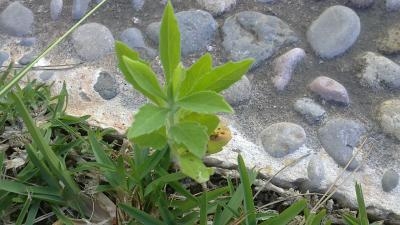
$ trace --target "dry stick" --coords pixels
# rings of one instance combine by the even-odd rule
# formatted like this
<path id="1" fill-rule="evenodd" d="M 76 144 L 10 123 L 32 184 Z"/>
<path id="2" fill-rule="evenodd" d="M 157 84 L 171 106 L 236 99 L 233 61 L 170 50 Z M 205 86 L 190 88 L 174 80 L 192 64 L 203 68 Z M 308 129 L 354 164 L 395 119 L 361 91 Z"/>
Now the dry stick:
<path id="1" fill-rule="evenodd" d="M 270 202 L 262 206 L 257 208 L 259 210 L 261 210 L 275 204 L 283 202 L 293 198 L 301 197 L 306 196 L 310 196 L 317 195 L 321 196 L 324 194 L 319 193 L 315 193 L 311 192 L 311 193 L 298 194 L 286 197 L 282 199 L 273 201 L 274 202 Z"/>
<path id="2" fill-rule="evenodd" d="M 80 63 L 66 64 L 59 64 L 43 66 L 34 66 L 30 69 L 35 70 L 63 70 L 75 68 L 85 63 L 83 62 L 78 62 Z M 20 69 L 25 67 L 19 65 L 15 65 L 14 67 L 13 65 L 13 69 Z M 10 66 L 0 66 L 0 68 L 7 68 Z"/>

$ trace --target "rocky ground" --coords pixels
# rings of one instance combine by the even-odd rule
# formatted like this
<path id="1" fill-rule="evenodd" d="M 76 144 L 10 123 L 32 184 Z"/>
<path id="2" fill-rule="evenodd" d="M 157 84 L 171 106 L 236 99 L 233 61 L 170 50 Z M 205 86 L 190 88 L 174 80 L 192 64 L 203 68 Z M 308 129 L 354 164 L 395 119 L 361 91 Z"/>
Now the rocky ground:
<path id="1" fill-rule="evenodd" d="M 187 66 L 205 52 L 210 52 L 215 58 L 215 65 L 228 61 L 253 57 L 256 62 L 250 72 L 239 82 L 224 94 L 235 109 L 235 115 L 223 115 L 230 124 L 234 137 L 227 149 L 207 160 L 215 166 L 229 167 L 236 162 L 236 155 L 240 150 L 250 167 L 255 165 L 267 177 L 273 175 L 283 167 L 291 165 L 272 181 L 279 186 L 324 191 L 334 183 L 350 159 L 355 155 L 355 159 L 348 166 L 343 176 L 348 178 L 338 189 L 337 199 L 351 205 L 355 203 L 354 180 L 362 183 L 367 204 L 372 214 L 400 225 L 400 188 L 399 184 L 400 162 L 400 101 L 399 97 L 400 79 L 400 0 L 278 0 L 274 1 L 250 0 L 177 0 L 173 2 L 180 25 L 183 55 Z M 141 53 L 143 57 L 151 61 L 156 71 L 161 72 L 157 49 L 159 23 L 165 1 L 110 0 L 69 38 L 36 65 L 51 68 L 37 68 L 29 76 L 45 82 L 55 82 L 54 90 L 59 89 L 63 80 L 67 81 L 70 98 L 69 112 L 78 115 L 90 114 L 94 124 L 106 127 L 112 126 L 123 133 L 132 120 L 132 112 L 146 100 L 125 83 L 117 68 L 113 48 L 114 40 L 122 40 Z M 89 9 L 96 5 L 95 1 L 32 0 L 19 1 L 1 0 L 0 5 L 0 65 L 7 65 L 12 59 L 23 65 L 28 63 L 53 40 L 58 37 Z M 56 68 L 67 64 L 70 68 Z"/>

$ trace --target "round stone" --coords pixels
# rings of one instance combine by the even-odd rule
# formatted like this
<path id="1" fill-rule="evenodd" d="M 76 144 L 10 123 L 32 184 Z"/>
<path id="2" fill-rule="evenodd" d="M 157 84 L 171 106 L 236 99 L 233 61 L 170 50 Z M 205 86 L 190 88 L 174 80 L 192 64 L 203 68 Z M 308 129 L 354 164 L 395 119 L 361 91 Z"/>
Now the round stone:
<path id="1" fill-rule="evenodd" d="M 146 46 L 142 33 L 139 29 L 135 28 L 128 28 L 122 32 L 120 37 L 121 41 L 128 45 L 130 48 L 134 49 L 139 52 L 142 57 L 147 58 L 154 58 L 157 54 L 155 50 L 151 48 Z"/>
<path id="2" fill-rule="evenodd" d="M 102 71 L 104 72 L 100 72 L 100 73 L 95 84 L 93 88 L 102 98 L 106 100 L 110 100 L 117 96 L 119 92 L 118 84 L 116 81 L 115 77 L 111 76 L 109 73 Z"/>
<path id="3" fill-rule="evenodd" d="M 342 85 L 338 82 L 328 77 L 323 76 L 319 76 L 310 83 L 309 86 L 310 90 L 315 93 L 322 97 L 324 99 L 328 101 L 333 101 L 341 103 L 347 105 L 351 102 L 350 101 L 347 91 L 343 85 Z"/>
<path id="4" fill-rule="evenodd" d="M 400 10 L 400 0 L 386 0 L 386 9 L 389 11 L 396 11 Z"/>
<path id="5" fill-rule="evenodd" d="M 312 23 L 307 32 L 307 39 L 314 51 L 321 57 L 329 59 L 342 54 L 353 45 L 359 36 L 361 27 L 358 15 L 350 8 L 344 6 L 337 5 L 328 8 Z"/>
<path id="6" fill-rule="evenodd" d="M 39 76 L 39 77 L 42 81 L 46 81 L 52 78 L 54 74 L 54 72 L 52 71 L 43 71 Z"/>
<path id="7" fill-rule="evenodd" d="M 359 142 L 361 137 L 367 131 L 362 124 L 353 120 L 340 118 L 336 118 L 331 120 L 330 120 L 322 127 L 318 131 L 318 137 L 322 145 L 325 150 L 340 166 L 345 167 L 350 160 L 353 156 L 353 150 Z M 350 164 L 347 169 L 352 171 L 358 167 L 359 163 L 355 158 Z"/>
<path id="8" fill-rule="evenodd" d="M 359 8 L 365 8 L 369 7 L 373 4 L 375 0 L 350 0 L 351 5 L 356 7 Z"/>
<path id="9" fill-rule="evenodd" d="M 384 54 L 395 54 L 400 53 L 400 26 L 398 25 L 389 29 L 385 37 L 382 38 L 378 40 L 378 50 Z"/>
<path id="10" fill-rule="evenodd" d="M 236 0 L 197 0 L 197 2 L 200 6 L 214 15 L 219 15 L 233 7 L 236 3 Z"/>
<path id="11" fill-rule="evenodd" d="M 0 15 L 0 28 L 10 35 L 17 36 L 21 36 L 26 35 L 32 33 L 32 29 L 34 21 L 34 16 L 31 10 L 27 8 L 17 1 L 15 1 L 8 6 Z"/>
<path id="12" fill-rule="evenodd" d="M 296 42 L 298 39 L 294 33 L 285 22 L 274 16 L 265 15 L 261 13 L 252 11 L 242 11 L 226 19 L 222 28 L 223 34 L 223 47 L 229 58 L 236 61 L 251 57 L 255 59 L 253 66 L 253 68 L 257 67 L 261 62 L 269 58 L 274 53 L 283 46 L 289 44 Z"/>
<path id="13" fill-rule="evenodd" d="M 276 123 L 271 125 L 262 131 L 260 135 L 261 142 L 263 146 L 265 151 L 274 157 L 283 157 L 295 151 L 301 147 L 305 142 L 306 138 L 306 134 L 303 128 L 297 124 L 286 122 L 282 122 L 280 123 Z"/>
<path id="14" fill-rule="evenodd" d="M 378 115 L 378 119 L 382 128 L 384 132 L 400 140 L 400 99 L 393 99 L 383 102 L 380 106 Z"/>
<path id="15" fill-rule="evenodd" d="M 76 29 L 72 36 L 72 41 L 75 49 L 77 53 L 83 60 L 92 61 L 98 59 L 102 57 L 106 54 L 112 52 L 114 48 L 114 39 L 112 34 L 108 28 L 103 25 L 96 23 L 89 23 L 81 26 Z"/>
<path id="16" fill-rule="evenodd" d="M 131 0 L 132 6 L 134 10 L 139 11 L 143 8 L 145 1 L 146 0 Z"/>
<path id="17" fill-rule="evenodd" d="M 249 100 L 251 95 L 251 85 L 249 79 L 245 76 L 243 76 L 242 79 L 237 82 L 227 89 L 222 93 L 228 102 L 229 103 L 233 106 L 239 105 Z"/>
<path id="18" fill-rule="evenodd" d="M 383 174 L 382 181 L 382 188 L 385 192 L 389 192 L 391 191 L 398 186 L 399 182 L 399 174 L 395 171 L 393 169 L 389 169 Z"/>
<path id="19" fill-rule="evenodd" d="M 310 160 L 307 167 L 307 174 L 310 181 L 312 187 L 319 187 L 321 182 L 324 178 L 325 174 L 324 164 L 323 160 L 316 156 L 313 156 Z"/>
<path id="20" fill-rule="evenodd" d="M 61 14 L 63 6 L 63 0 L 51 0 L 50 5 L 50 15 L 52 19 L 53 20 L 57 20 Z"/>
<path id="21" fill-rule="evenodd" d="M 294 104 L 294 107 L 295 111 L 299 113 L 305 118 L 308 123 L 313 124 L 319 123 L 325 118 L 326 114 L 326 112 L 324 108 L 318 104 L 313 101 L 312 99 L 308 98 L 300 98 L 299 100 L 298 98 Z"/>
<path id="22" fill-rule="evenodd" d="M 91 0 L 75 0 L 73 1 L 72 10 L 72 17 L 74 20 L 78 20 L 82 18 L 88 10 L 89 4 Z"/>
<path id="23" fill-rule="evenodd" d="M 21 58 L 18 60 L 18 63 L 21 65 L 26 65 L 32 62 L 32 60 L 33 62 L 36 56 L 33 52 L 29 52 L 31 53 L 26 54 Z"/>
<path id="24" fill-rule="evenodd" d="M 27 38 L 23 38 L 19 43 L 19 45 L 27 47 L 29 47 L 33 46 L 36 42 L 36 38 L 34 37 L 31 37 Z"/>
<path id="25" fill-rule="evenodd" d="M 9 56 L 10 55 L 6 52 L 2 51 L 0 51 L 0 67 L 3 66 L 4 62 L 8 60 Z"/>

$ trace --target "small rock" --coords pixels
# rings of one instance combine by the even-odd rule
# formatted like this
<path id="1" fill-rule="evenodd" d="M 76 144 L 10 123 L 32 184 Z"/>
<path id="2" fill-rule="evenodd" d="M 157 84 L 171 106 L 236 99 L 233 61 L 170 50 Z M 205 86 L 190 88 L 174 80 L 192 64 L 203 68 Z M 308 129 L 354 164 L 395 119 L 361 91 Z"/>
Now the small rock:
<path id="1" fill-rule="evenodd" d="M 393 88 L 400 88 L 400 66 L 389 59 L 383 56 L 376 54 L 372 52 L 367 52 L 359 57 L 359 67 L 361 68 L 361 72 L 356 76 L 360 77 L 360 81 L 361 85 L 370 87 L 374 89 Z"/>
<path id="2" fill-rule="evenodd" d="M 262 131 L 260 135 L 261 142 L 264 148 L 264 150 L 274 157 L 283 157 L 295 151 L 301 147 L 305 143 L 306 139 L 306 134 L 303 128 L 297 124 L 285 122 L 277 123 L 271 125 Z"/>
<path id="3" fill-rule="evenodd" d="M 26 65 L 32 62 L 36 57 L 36 56 L 33 52 L 29 52 L 31 53 L 26 54 L 21 58 L 18 60 L 18 63 L 21 65 Z"/>
<path id="4" fill-rule="evenodd" d="M 384 54 L 395 54 L 400 53 L 400 27 L 398 24 L 397 26 L 390 28 L 386 36 L 381 39 L 378 40 L 378 50 Z"/>
<path id="5" fill-rule="evenodd" d="M 26 35 L 32 33 L 32 31 L 34 20 L 34 16 L 31 10 L 27 8 L 17 1 L 15 1 L 8 6 L 0 15 L 0 28 L 10 35 L 17 36 L 21 36 Z"/>
<path id="6" fill-rule="evenodd" d="M 132 6 L 134 10 L 139 11 L 143 8 L 145 1 L 146 0 L 131 0 Z"/>
<path id="7" fill-rule="evenodd" d="M 319 157 L 315 156 L 313 156 L 310 160 L 308 164 L 307 171 L 308 179 L 309 177 L 310 181 L 312 187 L 319 187 L 321 183 L 325 176 L 324 162 Z"/>
<path id="8" fill-rule="evenodd" d="M 84 92 L 80 91 L 82 92 L 79 92 L 79 95 L 81 99 L 87 102 L 90 102 L 91 100 L 89 96 Z"/>
<path id="9" fill-rule="evenodd" d="M 47 81 L 52 78 L 52 77 L 54 74 L 54 72 L 52 71 L 43 71 L 39 76 L 39 78 L 43 81 Z"/>
<path id="10" fill-rule="evenodd" d="M 283 91 L 291 79 L 293 73 L 296 66 L 305 56 L 305 52 L 303 49 L 299 48 L 294 48 L 274 60 L 274 70 L 276 75 L 273 79 L 273 82 L 275 87 L 279 91 Z"/>
<path id="11" fill-rule="evenodd" d="M 386 133 L 397 138 L 399 141 L 400 139 L 400 99 L 392 99 L 390 100 L 384 101 L 380 106 L 378 113 L 378 119 L 383 130 Z"/>
<path id="12" fill-rule="evenodd" d="M 228 90 L 223 91 L 223 94 L 227 101 L 229 103 L 233 106 L 239 105 L 249 100 L 251 96 L 251 85 L 249 79 L 245 76 L 243 76 L 242 79 L 237 82 L 227 89 Z"/>
<path id="13" fill-rule="evenodd" d="M 317 94 L 327 101 L 333 101 L 341 103 L 347 105 L 351 102 L 350 101 L 347 91 L 344 86 L 339 83 L 336 81 L 328 77 L 322 76 L 320 76 L 315 79 L 309 84 L 309 89 L 310 87 L 311 91 Z"/>
<path id="14" fill-rule="evenodd" d="M 388 169 L 384 174 L 382 178 L 382 188 L 385 192 L 389 192 L 396 188 L 399 183 L 399 174 L 392 169 Z"/>
<path id="15" fill-rule="evenodd" d="M 323 58 L 329 59 L 342 54 L 353 45 L 359 36 L 361 27 L 358 15 L 350 8 L 344 6 L 337 5 L 328 8 L 312 23 L 307 32 L 307 39 L 314 51 Z"/>
<path id="16" fill-rule="evenodd" d="M 3 66 L 4 62 L 8 60 L 9 56 L 10 55 L 6 52 L 2 51 L 0 51 L 0 67 Z"/>
<path id="17" fill-rule="evenodd" d="M 101 97 L 106 100 L 110 100 L 117 96 L 119 92 L 118 84 L 116 81 L 115 77 L 111 76 L 109 73 L 102 71 L 104 72 L 100 72 L 99 76 L 97 79 L 97 81 L 93 87 L 96 92 L 98 92 Z"/>
<path id="18" fill-rule="evenodd" d="M 29 47 L 33 46 L 36 42 L 36 38 L 34 37 L 31 37 L 27 38 L 23 38 L 19 43 L 19 45 L 27 47 Z"/>
<path id="19" fill-rule="evenodd" d="M 231 8 L 236 4 L 236 0 L 197 0 L 197 2 L 200 6 L 214 15 L 219 15 L 223 13 Z"/>
<path id="20" fill-rule="evenodd" d="M 350 4 L 353 6 L 357 7 L 358 8 L 367 8 L 371 6 L 373 5 L 371 4 L 373 4 L 375 0 L 350 0 Z"/>
<path id="21" fill-rule="evenodd" d="M 255 59 L 255 61 L 252 67 L 254 69 L 263 61 L 269 58 L 274 53 L 283 46 L 296 42 L 298 39 L 294 33 L 285 22 L 274 16 L 269 16 L 258 12 L 250 11 L 242 11 L 226 19 L 222 28 L 223 34 L 223 47 L 227 54 L 228 58 L 236 61 L 251 57 Z"/>
<path id="22" fill-rule="evenodd" d="M 76 29 L 72 35 L 72 39 L 73 45 L 75 49 L 78 54 L 83 60 L 92 61 L 100 58 L 107 54 L 112 52 L 114 48 L 114 39 L 112 34 L 108 28 L 103 25 L 96 23 L 89 23 L 81 26 Z"/>
<path id="23" fill-rule="evenodd" d="M 386 0 L 386 7 L 387 11 L 396 11 L 400 10 L 400 0 Z"/>
<path id="24" fill-rule="evenodd" d="M 78 20 L 82 18 L 88 10 L 89 4 L 91 0 L 73 0 L 72 11 L 72 17 L 74 20 Z"/>
<path id="25" fill-rule="evenodd" d="M 50 5 L 50 15 L 52 19 L 53 20 L 57 20 L 61 14 L 63 6 L 63 0 L 51 0 Z"/>
<path id="26" fill-rule="evenodd" d="M 318 137 L 322 145 L 325 150 L 340 166 L 345 167 L 350 160 L 353 156 L 353 150 L 359 142 L 361 137 L 366 131 L 363 125 L 353 120 L 338 118 L 330 120 L 322 127 L 318 131 Z M 355 158 L 350 164 L 347 169 L 352 171 L 358 167 L 359 163 Z"/>
<path id="27" fill-rule="evenodd" d="M 157 54 L 155 50 L 146 46 L 142 33 L 139 29 L 135 28 L 129 28 L 125 30 L 124 30 L 121 35 L 120 37 L 121 41 L 127 44 L 130 48 L 134 49 L 139 52 L 143 57 L 144 54 L 145 58 L 154 58 Z"/>
<path id="28" fill-rule="evenodd" d="M 179 28 L 181 33 L 181 51 L 184 56 L 189 54 L 196 53 L 206 50 L 207 46 L 211 43 L 214 38 L 218 26 L 211 14 L 205 11 L 199 10 L 191 10 L 189 11 L 183 11 L 176 13 L 176 16 L 179 24 Z M 146 33 L 148 34 L 150 39 L 154 42 L 158 44 L 159 34 L 160 22 L 156 22 L 150 24 L 146 29 Z"/>
<path id="29" fill-rule="evenodd" d="M 307 122 L 311 124 L 319 123 L 325 118 L 326 114 L 326 112 L 323 107 L 313 101 L 312 99 L 308 98 L 302 98 L 295 101 L 294 107 L 295 111 L 303 115 Z"/>

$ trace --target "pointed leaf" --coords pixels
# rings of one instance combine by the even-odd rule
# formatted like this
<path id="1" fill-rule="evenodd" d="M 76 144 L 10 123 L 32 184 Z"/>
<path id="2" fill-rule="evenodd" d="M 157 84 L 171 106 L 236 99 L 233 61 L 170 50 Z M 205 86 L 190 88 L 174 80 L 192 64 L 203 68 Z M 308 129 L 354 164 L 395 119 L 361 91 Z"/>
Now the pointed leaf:
<path id="1" fill-rule="evenodd" d="M 179 63 L 177 67 L 175 69 L 173 74 L 172 83 L 171 81 L 172 89 L 172 96 L 178 96 L 179 92 L 179 90 L 184 79 L 185 79 L 186 73 L 184 66 L 183 67 L 182 63 Z"/>
<path id="2" fill-rule="evenodd" d="M 169 84 L 171 80 L 172 75 L 175 69 L 180 61 L 181 56 L 180 35 L 178 22 L 174 14 L 174 10 L 170 1 L 169 0 L 164 10 L 164 11 L 161 23 L 159 41 L 159 49 L 161 61 L 163 66 L 166 77 L 166 83 Z"/>
<path id="3" fill-rule="evenodd" d="M 178 162 L 183 173 L 195 180 L 199 183 L 203 183 L 209 180 L 209 178 L 213 173 L 213 169 L 205 166 L 202 160 L 198 158 L 194 155 L 190 153 L 183 153 L 185 154 L 177 155 L 178 161 Z"/>
<path id="4" fill-rule="evenodd" d="M 183 98 L 178 101 L 177 105 L 187 110 L 200 113 L 210 113 L 208 114 L 222 112 L 232 113 L 234 111 L 233 110 L 230 106 L 224 99 L 221 95 L 216 93 L 217 92 L 209 91 L 201 91 L 203 92 L 198 92 L 191 95 Z"/>
<path id="5" fill-rule="evenodd" d="M 187 150 L 197 157 L 201 158 L 205 155 L 206 151 L 207 141 L 208 143 L 209 138 L 206 132 L 207 128 L 197 123 L 187 122 L 183 123 L 180 123 L 170 128 L 170 134 L 176 143 L 186 145 Z"/>
<path id="6" fill-rule="evenodd" d="M 252 190 L 250 181 L 247 168 L 246 167 L 243 159 L 241 155 L 239 153 L 238 157 L 238 161 L 240 177 L 243 185 L 244 195 L 244 207 L 245 219 L 246 225 L 251 225 L 256 224 L 256 212 L 254 204 Z"/>
<path id="7" fill-rule="evenodd" d="M 367 215 L 365 203 L 362 190 L 361 184 L 357 183 L 355 185 L 356 190 L 356 194 L 358 205 L 359 210 L 358 219 L 360 221 L 360 225 L 369 225 L 368 217 Z"/>
<path id="8" fill-rule="evenodd" d="M 191 91 L 193 87 L 202 76 L 212 70 L 212 58 L 211 54 L 207 53 L 201 57 L 187 70 L 185 79 L 184 80 L 181 87 L 180 92 L 180 96 L 184 96 Z"/>
<path id="9" fill-rule="evenodd" d="M 160 128 L 165 125 L 165 124 L 169 110 L 167 109 L 158 107 L 152 104 L 147 104 L 142 106 L 139 110 L 135 116 L 134 121 L 132 125 L 128 131 L 128 138 L 131 139 L 138 137 L 145 134 L 148 134 L 159 129 Z"/>

